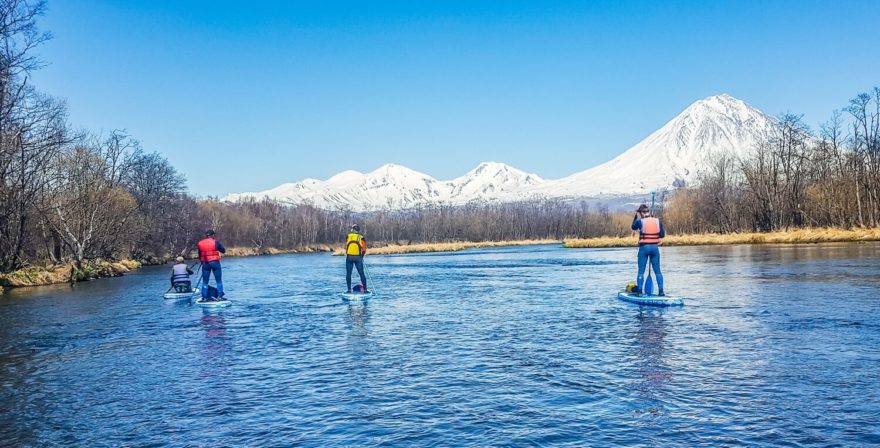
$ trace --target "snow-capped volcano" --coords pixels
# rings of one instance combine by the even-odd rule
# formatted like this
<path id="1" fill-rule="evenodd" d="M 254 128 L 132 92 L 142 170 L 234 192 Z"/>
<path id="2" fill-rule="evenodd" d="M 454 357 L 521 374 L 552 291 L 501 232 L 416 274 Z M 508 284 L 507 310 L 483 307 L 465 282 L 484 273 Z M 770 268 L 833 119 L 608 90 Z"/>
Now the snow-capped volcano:
<path id="1" fill-rule="evenodd" d="M 726 94 L 701 99 L 691 105 L 680 114 L 643 140 L 609 162 L 558 180 L 548 182 L 533 191 L 543 195 L 554 197 L 605 196 L 626 195 L 693 183 L 696 173 L 709 166 L 710 162 L 721 153 L 739 157 L 747 156 L 771 131 L 774 119 L 742 101 Z"/>
<path id="2" fill-rule="evenodd" d="M 502 163 L 492 162 L 483 163 L 459 178 L 443 181 L 399 165 L 388 164 L 366 174 L 355 171 L 344 171 L 324 181 L 311 179 L 285 184 L 263 192 L 232 194 L 224 199 L 232 201 L 247 197 L 274 199 L 294 204 L 310 203 L 320 208 L 357 210 L 398 209 L 442 203 L 456 205 L 476 201 L 512 201 L 538 197 L 561 198 L 626 196 L 693 183 L 698 172 L 706 168 L 718 154 L 727 154 L 739 157 L 748 155 L 772 130 L 774 119 L 740 100 L 723 93 L 697 101 L 648 137 L 610 161 L 584 171 L 556 180 L 545 180 Z"/>

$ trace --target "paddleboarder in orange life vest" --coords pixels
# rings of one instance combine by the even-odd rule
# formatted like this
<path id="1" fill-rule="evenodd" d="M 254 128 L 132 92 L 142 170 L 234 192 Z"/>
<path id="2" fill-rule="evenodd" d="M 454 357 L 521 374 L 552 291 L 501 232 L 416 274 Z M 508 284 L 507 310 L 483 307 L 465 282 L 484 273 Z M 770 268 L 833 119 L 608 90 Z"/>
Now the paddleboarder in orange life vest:
<path id="1" fill-rule="evenodd" d="M 650 261 L 652 269 L 657 278 L 658 290 L 658 296 L 664 296 L 664 282 L 660 267 L 660 255 L 658 245 L 661 239 L 665 237 L 665 231 L 663 226 L 658 218 L 651 216 L 651 212 L 646 204 L 641 204 L 637 210 L 633 220 L 631 228 L 640 232 L 639 238 L 638 269 L 636 286 L 632 292 L 640 295 L 643 293 L 644 275 L 648 261 Z"/>
<path id="2" fill-rule="evenodd" d="M 222 280 L 222 271 L 220 262 L 222 253 L 225 253 L 225 249 L 221 243 L 215 239 L 215 231 L 210 229 L 206 231 L 206 237 L 198 242 L 198 248 L 200 260 L 202 264 L 202 272 L 201 293 L 203 298 L 208 298 L 208 284 L 211 272 L 213 272 L 216 283 L 217 292 L 221 299 L 224 295 Z"/>
<path id="3" fill-rule="evenodd" d="M 366 242 L 362 234 L 360 234 L 360 229 L 358 224 L 353 224 L 347 236 L 345 248 L 346 258 L 346 270 L 347 292 L 352 293 L 351 279 L 352 273 L 352 268 L 356 266 L 361 281 L 360 292 L 367 293 L 367 281 L 365 275 L 363 259 L 366 253 Z"/>

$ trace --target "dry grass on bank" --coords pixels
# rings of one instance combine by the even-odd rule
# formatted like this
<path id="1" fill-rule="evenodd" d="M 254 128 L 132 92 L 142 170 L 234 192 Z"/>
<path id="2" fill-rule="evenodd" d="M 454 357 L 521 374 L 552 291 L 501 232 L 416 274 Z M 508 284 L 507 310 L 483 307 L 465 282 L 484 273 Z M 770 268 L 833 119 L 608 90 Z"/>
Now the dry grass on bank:
<path id="1" fill-rule="evenodd" d="M 795 230 L 758 233 L 700 234 L 670 235 L 663 239 L 662 245 L 667 246 L 724 245 L 735 244 L 795 244 L 814 243 L 880 241 L 880 228 L 856 229 L 809 228 Z M 624 237 L 603 237 L 584 239 L 568 239 L 564 241 L 564 247 L 571 248 L 601 248 L 637 246 L 637 239 L 635 235 Z"/>
<path id="2" fill-rule="evenodd" d="M 84 263 L 82 267 L 76 267 L 73 263 L 67 264 L 44 266 L 30 266 L 10 273 L 0 274 L 0 286 L 9 287 L 39 286 L 89 280 L 98 278 L 119 276 L 125 273 L 140 267 L 141 263 L 132 260 L 112 261 L 97 260 Z"/>
<path id="3" fill-rule="evenodd" d="M 280 249 L 272 247 L 257 248 L 253 247 L 227 247 L 224 256 L 231 257 L 242 257 L 266 255 L 288 254 L 301 253 L 327 252 L 331 252 L 335 249 L 328 245 L 314 245 L 310 246 L 292 249 Z"/>
<path id="4" fill-rule="evenodd" d="M 543 244 L 559 244 L 563 241 L 555 240 L 520 240 L 518 241 L 502 241 L 470 242 L 432 243 L 428 243 L 404 245 L 389 245 L 381 247 L 372 247 L 368 248 L 368 255 L 386 255 L 416 253 L 445 252 L 452 252 L 476 248 L 532 245 Z M 334 251 L 334 255 L 344 255 L 343 249 L 339 248 Z"/>

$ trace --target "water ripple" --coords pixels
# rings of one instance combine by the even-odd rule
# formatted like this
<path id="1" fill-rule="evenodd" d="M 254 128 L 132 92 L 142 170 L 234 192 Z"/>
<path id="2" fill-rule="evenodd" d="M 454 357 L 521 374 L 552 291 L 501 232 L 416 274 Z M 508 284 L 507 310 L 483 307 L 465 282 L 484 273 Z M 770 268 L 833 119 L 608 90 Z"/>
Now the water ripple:
<path id="1" fill-rule="evenodd" d="M 831 246 L 827 249 L 747 246 L 663 249 L 667 290 L 688 297 L 685 308 L 665 310 L 647 309 L 616 301 L 614 291 L 633 278 L 634 249 L 566 250 L 553 246 L 471 250 L 457 253 L 377 257 L 367 259 L 380 295 L 365 304 L 343 304 L 336 294 L 345 286 L 341 259 L 324 255 L 296 255 L 224 260 L 227 291 L 234 304 L 226 309 L 206 310 L 186 304 L 165 304 L 158 296 L 167 280 L 166 268 L 144 268 L 129 276 L 77 285 L 13 291 L 0 300 L 0 445 L 21 446 L 348 446 L 352 445 L 457 446 L 761 445 L 780 446 L 872 445 L 880 443 L 880 383 L 880 287 L 875 263 L 880 245 Z"/>

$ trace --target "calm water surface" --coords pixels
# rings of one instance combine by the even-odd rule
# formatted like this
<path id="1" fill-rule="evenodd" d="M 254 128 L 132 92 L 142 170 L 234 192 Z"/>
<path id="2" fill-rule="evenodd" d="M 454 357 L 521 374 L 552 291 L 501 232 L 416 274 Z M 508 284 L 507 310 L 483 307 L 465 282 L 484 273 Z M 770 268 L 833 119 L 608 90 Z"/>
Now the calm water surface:
<path id="1" fill-rule="evenodd" d="M 0 446 L 326 446 L 330 445 L 477 446 L 495 445 L 598 446 L 631 445 L 692 446 L 696 445 L 845 446 L 880 445 L 880 244 L 748 246 L 662 249 L 667 291 L 687 298 L 685 307 L 660 311 L 616 301 L 615 292 L 634 276 L 635 249 L 567 250 L 552 246 L 478 250 L 447 254 L 371 257 L 367 260 L 380 295 L 365 305 L 344 305 L 336 294 L 344 287 L 343 259 L 326 255 L 295 255 L 224 260 L 224 276 L 232 307 L 212 312 L 186 304 L 163 304 L 169 267 L 147 267 L 124 277 L 74 285 L 17 290 L 0 297 Z"/>

